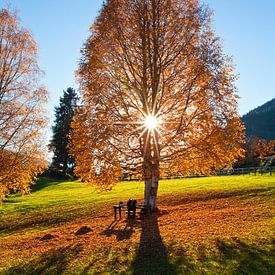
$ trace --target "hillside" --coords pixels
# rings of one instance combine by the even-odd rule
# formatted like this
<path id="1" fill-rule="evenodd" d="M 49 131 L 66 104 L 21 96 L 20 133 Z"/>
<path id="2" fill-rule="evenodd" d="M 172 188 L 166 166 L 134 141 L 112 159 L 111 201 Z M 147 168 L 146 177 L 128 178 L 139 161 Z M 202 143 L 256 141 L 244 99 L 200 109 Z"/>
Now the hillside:
<path id="1" fill-rule="evenodd" d="M 275 176 L 264 175 L 229 176 L 177 179 L 160 181 L 158 201 L 159 211 L 149 216 L 127 219 L 124 210 L 121 219 L 114 220 L 112 206 L 120 201 L 125 201 L 131 197 L 141 202 L 143 194 L 143 182 L 122 182 L 109 192 L 99 193 L 92 188 L 87 188 L 79 181 L 70 182 L 42 179 L 34 187 L 31 194 L 22 196 L 12 195 L 0 206 L 0 274 L 136 274 L 275 274 L 274 265 L 273 230 L 274 226 L 272 209 L 274 201 Z"/>
<path id="2" fill-rule="evenodd" d="M 261 137 L 269 141 L 270 140 L 274 140 L 275 138 L 275 98 L 273 98 L 273 99 L 258 107 L 252 110 L 246 114 L 241 118 L 245 125 L 246 129 L 246 137 L 255 136 Z"/>

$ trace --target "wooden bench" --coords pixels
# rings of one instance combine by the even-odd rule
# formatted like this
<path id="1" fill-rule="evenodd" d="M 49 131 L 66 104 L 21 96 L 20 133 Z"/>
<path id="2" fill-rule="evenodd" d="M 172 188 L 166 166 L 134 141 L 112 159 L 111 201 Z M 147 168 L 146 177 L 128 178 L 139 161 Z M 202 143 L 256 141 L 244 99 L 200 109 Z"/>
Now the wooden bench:
<path id="1" fill-rule="evenodd" d="M 118 218 L 117 217 L 117 211 L 119 215 L 120 220 L 121 218 L 122 214 L 122 209 L 125 208 L 127 209 L 125 212 L 128 214 L 128 218 L 131 215 L 135 216 L 136 213 L 137 212 L 132 210 L 128 212 L 127 205 L 123 203 L 124 204 L 113 205 L 114 213 L 114 219 Z M 150 211 L 147 207 L 142 204 L 137 204 L 136 209 L 137 210 L 138 210 L 138 214 L 141 216 L 145 216 L 149 214 L 150 212 Z"/>

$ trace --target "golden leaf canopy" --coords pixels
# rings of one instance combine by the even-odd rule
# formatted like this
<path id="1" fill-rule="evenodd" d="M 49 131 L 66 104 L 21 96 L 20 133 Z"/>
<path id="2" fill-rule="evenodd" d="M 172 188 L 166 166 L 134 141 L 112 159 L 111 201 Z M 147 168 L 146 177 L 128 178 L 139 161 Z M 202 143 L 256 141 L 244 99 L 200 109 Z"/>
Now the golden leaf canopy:
<path id="1" fill-rule="evenodd" d="M 40 172 L 45 165 L 43 145 L 41 139 L 41 130 L 46 124 L 45 112 L 44 105 L 47 101 L 47 90 L 39 84 L 39 79 L 42 73 L 37 63 L 37 46 L 29 31 L 21 27 L 16 14 L 7 9 L 1 9 L 0 12 L 0 201 L 11 191 L 17 191 L 28 192 L 30 183 L 34 181 L 36 175 Z"/>
<path id="2" fill-rule="evenodd" d="M 224 54 L 219 39 L 211 29 L 211 11 L 196 0 L 138 0 L 134 1 L 124 0 L 109 0 L 103 7 L 100 14 L 90 29 L 91 34 L 82 50 L 82 58 L 77 72 L 83 99 L 83 103 L 75 118 L 71 150 L 76 159 L 76 172 L 83 179 L 91 182 L 99 180 L 98 185 L 110 184 L 116 180 L 119 169 L 144 176 L 145 159 L 150 159 L 151 164 L 159 163 L 158 169 L 180 174 L 197 173 L 211 173 L 232 163 L 243 153 L 239 146 L 243 139 L 243 128 L 237 112 L 237 97 L 235 83 L 236 77 L 231 59 Z M 143 122 L 147 116 L 155 116 L 161 123 L 157 129 L 147 129 Z M 95 169 L 103 170 L 109 177 L 101 179 Z"/>

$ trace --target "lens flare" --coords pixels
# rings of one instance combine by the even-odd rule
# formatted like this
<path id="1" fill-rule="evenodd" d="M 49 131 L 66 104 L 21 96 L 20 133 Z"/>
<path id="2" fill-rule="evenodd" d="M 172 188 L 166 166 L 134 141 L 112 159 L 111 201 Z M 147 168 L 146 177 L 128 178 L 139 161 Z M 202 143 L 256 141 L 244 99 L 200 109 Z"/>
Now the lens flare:
<path id="1" fill-rule="evenodd" d="M 156 117 L 152 115 L 149 115 L 145 117 L 144 124 L 147 129 L 151 130 L 155 130 L 158 126 L 159 122 L 157 118 L 158 117 Z"/>

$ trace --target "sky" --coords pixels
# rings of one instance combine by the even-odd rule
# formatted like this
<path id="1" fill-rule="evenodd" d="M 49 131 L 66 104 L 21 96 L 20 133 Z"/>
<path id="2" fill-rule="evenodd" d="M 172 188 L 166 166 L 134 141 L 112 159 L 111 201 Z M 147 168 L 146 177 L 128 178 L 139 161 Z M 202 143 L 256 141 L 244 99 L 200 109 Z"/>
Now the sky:
<path id="1" fill-rule="evenodd" d="M 239 111 L 241 115 L 275 97 L 275 0 L 200 0 L 211 8 L 214 12 L 212 25 L 218 35 L 223 41 L 224 51 L 227 55 L 232 56 L 239 79 L 236 83 L 239 96 Z M 52 125 L 54 116 L 54 106 L 58 106 L 60 97 L 68 87 L 78 88 L 75 79 L 75 73 L 80 55 L 80 50 L 89 34 L 89 27 L 95 19 L 104 1 L 102 0 L 0 0 L 0 8 L 8 6 L 13 9 L 17 9 L 21 24 L 31 31 L 39 47 L 39 63 L 45 74 L 41 82 L 48 88 L 50 99 L 47 107 Z"/>

